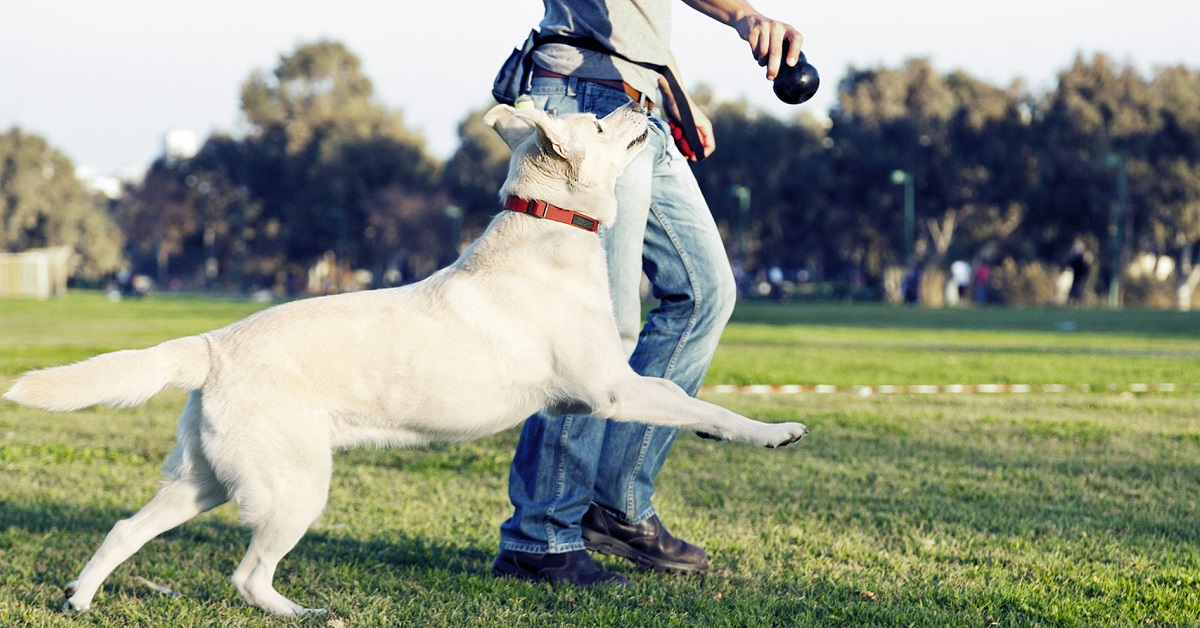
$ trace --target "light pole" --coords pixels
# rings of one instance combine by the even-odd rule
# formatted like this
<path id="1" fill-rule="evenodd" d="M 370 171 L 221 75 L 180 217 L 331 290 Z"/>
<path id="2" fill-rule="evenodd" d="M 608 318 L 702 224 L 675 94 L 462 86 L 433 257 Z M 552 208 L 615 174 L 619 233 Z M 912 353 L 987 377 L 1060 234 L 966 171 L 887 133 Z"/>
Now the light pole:
<path id="1" fill-rule="evenodd" d="M 914 180 L 910 173 L 901 169 L 895 169 L 890 176 L 894 185 L 904 185 L 904 225 L 905 247 L 905 258 L 906 268 L 911 268 L 913 264 L 914 246 L 915 213 L 914 204 Z"/>
<path id="2" fill-rule="evenodd" d="M 737 226 L 738 260 L 741 265 L 744 269 L 747 255 L 746 234 L 748 225 L 751 197 L 751 192 L 749 188 L 745 186 L 735 184 L 730 187 L 730 194 L 738 200 L 739 210 Z"/>
<path id="3" fill-rule="evenodd" d="M 1111 210 L 1111 223 L 1109 227 L 1111 255 L 1111 265 L 1108 300 L 1110 308 L 1119 308 L 1120 302 L 1120 277 L 1122 270 L 1122 262 L 1124 210 L 1127 199 L 1127 166 L 1125 158 L 1117 153 L 1111 152 L 1104 155 L 1102 161 L 1103 165 L 1115 168 L 1117 173 L 1116 194 Z"/>
<path id="4" fill-rule="evenodd" d="M 334 269 L 334 275 L 336 283 L 336 291 L 342 291 L 344 279 L 341 273 L 343 265 L 350 269 L 347 258 L 348 241 L 349 237 L 349 216 L 346 209 L 340 206 L 332 208 L 333 214 L 337 222 L 336 247 L 336 263 Z"/>
<path id="5" fill-rule="evenodd" d="M 464 213 L 462 209 L 456 205 L 450 204 L 444 210 L 444 215 L 452 221 L 453 229 L 453 247 L 456 256 L 460 252 L 462 236 Z"/>

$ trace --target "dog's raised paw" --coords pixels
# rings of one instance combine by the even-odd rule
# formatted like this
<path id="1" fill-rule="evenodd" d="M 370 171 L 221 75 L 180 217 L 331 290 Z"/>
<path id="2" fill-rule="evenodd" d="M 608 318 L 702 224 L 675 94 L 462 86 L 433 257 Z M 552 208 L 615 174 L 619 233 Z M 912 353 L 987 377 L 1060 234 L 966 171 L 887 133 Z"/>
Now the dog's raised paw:
<path id="1" fill-rule="evenodd" d="M 808 432 L 807 427 L 802 424 L 796 423 L 785 423 L 783 424 L 776 424 L 774 427 L 783 433 L 779 436 L 780 440 L 767 443 L 765 446 L 772 449 L 789 445 L 802 439 Z"/>

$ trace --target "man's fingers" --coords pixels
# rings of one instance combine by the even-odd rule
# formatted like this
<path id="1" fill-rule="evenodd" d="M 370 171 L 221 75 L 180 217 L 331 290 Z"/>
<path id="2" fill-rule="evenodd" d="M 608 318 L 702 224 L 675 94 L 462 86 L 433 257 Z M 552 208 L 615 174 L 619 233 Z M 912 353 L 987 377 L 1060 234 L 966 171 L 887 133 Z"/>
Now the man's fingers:
<path id="1" fill-rule="evenodd" d="M 778 22 L 773 22 L 769 34 L 770 45 L 766 67 L 767 71 L 766 78 L 772 81 L 778 74 L 782 57 L 782 47 L 786 30 L 786 26 Z"/>
<path id="2" fill-rule="evenodd" d="M 760 66 L 767 66 L 770 47 L 770 34 L 768 29 L 760 26 L 752 31 L 752 39 L 749 41 L 754 58 L 758 60 Z"/>
<path id="3" fill-rule="evenodd" d="M 789 67 L 794 66 L 798 63 L 800 54 L 804 39 L 801 34 L 793 29 L 791 33 L 791 37 L 787 39 L 789 43 L 788 48 L 788 53 L 786 62 Z"/>
<path id="4" fill-rule="evenodd" d="M 699 129 L 703 147 L 703 153 L 705 157 L 711 156 L 716 149 L 716 145 L 712 127 L 710 125 Z"/>
<path id="5" fill-rule="evenodd" d="M 780 69 L 785 66 L 794 66 L 798 59 L 803 40 L 803 36 L 794 28 L 786 23 L 768 20 L 761 23 L 758 27 L 751 30 L 749 41 L 752 51 L 760 66 L 766 68 L 766 79 L 773 80 L 778 74 Z M 788 42 L 787 57 L 783 57 L 784 42 Z"/>

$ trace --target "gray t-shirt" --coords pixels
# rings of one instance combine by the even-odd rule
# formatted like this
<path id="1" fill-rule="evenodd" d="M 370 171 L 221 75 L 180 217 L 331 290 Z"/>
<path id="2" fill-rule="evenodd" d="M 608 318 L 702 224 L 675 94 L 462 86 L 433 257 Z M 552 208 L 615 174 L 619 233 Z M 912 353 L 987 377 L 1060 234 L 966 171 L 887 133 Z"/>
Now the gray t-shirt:
<path id="1" fill-rule="evenodd" d="M 667 66 L 670 58 L 669 47 L 672 0 L 544 0 L 545 16 L 539 27 L 542 34 L 592 38 L 602 46 L 637 61 Z M 533 57 L 537 64 L 553 72 L 585 78 L 623 80 L 656 102 L 662 102 L 658 95 L 658 73 L 605 54 L 561 44 L 548 44 L 538 48 Z"/>

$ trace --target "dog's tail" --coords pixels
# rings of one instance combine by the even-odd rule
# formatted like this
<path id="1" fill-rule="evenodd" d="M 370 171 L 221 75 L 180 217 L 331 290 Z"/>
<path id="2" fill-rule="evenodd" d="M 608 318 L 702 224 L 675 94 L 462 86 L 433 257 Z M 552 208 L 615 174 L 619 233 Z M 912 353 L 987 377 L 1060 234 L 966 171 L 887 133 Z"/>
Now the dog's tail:
<path id="1" fill-rule="evenodd" d="M 4 394 L 4 398 L 21 404 L 54 411 L 70 411 L 101 404 L 122 407 L 138 406 L 169 385 L 191 391 L 200 388 L 208 376 L 210 365 L 208 341 L 202 336 L 192 336 L 168 341 L 148 349 L 119 351 L 101 355 L 70 365 L 54 367 L 26 373 Z"/>

